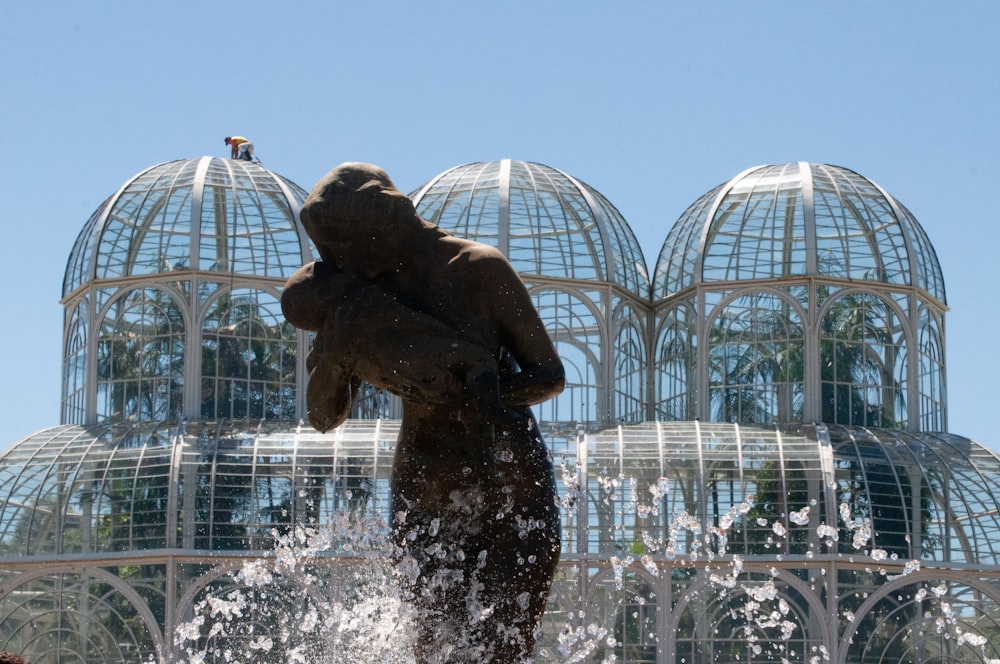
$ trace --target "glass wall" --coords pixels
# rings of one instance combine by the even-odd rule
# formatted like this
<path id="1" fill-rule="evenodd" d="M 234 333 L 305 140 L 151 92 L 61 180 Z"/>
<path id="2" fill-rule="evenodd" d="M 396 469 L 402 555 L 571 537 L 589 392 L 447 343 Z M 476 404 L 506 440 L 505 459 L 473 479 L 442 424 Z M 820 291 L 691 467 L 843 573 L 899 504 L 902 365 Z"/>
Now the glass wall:
<path id="1" fill-rule="evenodd" d="M 137 421 L 179 417 L 182 413 L 185 358 L 185 322 L 177 294 L 158 288 L 144 288 L 124 292 L 111 302 L 109 307 L 100 313 L 99 334 L 97 341 L 97 422 Z"/>
<path id="2" fill-rule="evenodd" d="M 282 315 L 278 298 L 269 293 L 254 289 L 223 291 L 210 301 L 202 323 L 201 340 L 201 416 L 210 419 L 219 418 L 292 420 L 296 411 L 297 335 L 294 327 L 287 323 Z"/>
<path id="3" fill-rule="evenodd" d="M 804 335 L 801 311 L 794 301 L 775 292 L 751 292 L 724 302 L 711 316 L 708 322 L 708 358 L 710 415 L 713 421 L 753 424 L 801 421 L 804 391 Z"/>
<path id="4" fill-rule="evenodd" d="M 979 444 L 957 436 L 840 426 L 748 427 L 725 423 L 663 422 L 620 427 L 551 440 L 563 526 L 562 558 L 545 622 L 543 649 L 621 661 L 714 664 L 721 655 L 807 662 L 826 648 L 833 662 L 854 664 L 913 652 L 970 656 L 1000 641 L 994 617 L 1000 607 L 1000 458 Z M 375 560 L 386 556 L 389 480 L 398 422 L 351 420 L 329 434 L 263 422 L 202 421 L 56 427 L 13 445 L 0 462 L 0 647 L 12 645 L 42 661 L 51 644 L 37 632 L 41 614 L 73 627 L 72 648 L 90 648 L 78 640 L 87 629 L 64 593 L 109 613 L 100 632 L 120 645 L 91 656 L 94 662 L 132 662 L 169 651 L 174 628 L 189 620 L 217 587 L 279 595 L 281 606 L 297 606 L 329 580 L 329 593 L 376 584 Z M 313 602 L 318 633 L 333 603 Z M 379 612 L 392 606 L 391 593 L 379 596 Z M 353 612 L 352 621 L 378 614 Z M 246 566 L 260 557 L 263 567 Z"/>
<path id="5" fill-rule="evenodd" d="M 943 318 L 946 308 L 940 268 L 923 230 L 907 210 L 874 183 L 846 168 L 800 162 L 751 168 L 702 196 L 680 216 L 661 248 L 652 292 L 658 322 L 655 408 L 658 416 L 675 418 L 682 413 L 705 420 L 751 423 L 810 421 L 920 430 L 946 430 Z M 685 369 L 684 354 L 697 347 L 695 367 Z"/>

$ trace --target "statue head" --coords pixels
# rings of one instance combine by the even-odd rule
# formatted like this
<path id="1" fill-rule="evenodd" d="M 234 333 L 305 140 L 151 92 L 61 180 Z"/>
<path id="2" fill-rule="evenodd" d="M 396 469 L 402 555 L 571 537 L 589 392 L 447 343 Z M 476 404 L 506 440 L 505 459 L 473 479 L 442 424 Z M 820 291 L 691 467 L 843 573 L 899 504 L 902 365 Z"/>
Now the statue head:
<path id="1" fill-rule="evenodd" d="M 335 262 L 346 269 L 370 273 L 373 267 L 367 264 L 378 258 L 380 253 L 390 249 L 399 234 L 420 226 L 421 222 L 410 199 L 397 189 L 385 171 L 374 165 L 362 163 L 345 163 L 335 168 L 320 180 L 309 195 L 301 212 L 302 223 L 324 260 Z"/>

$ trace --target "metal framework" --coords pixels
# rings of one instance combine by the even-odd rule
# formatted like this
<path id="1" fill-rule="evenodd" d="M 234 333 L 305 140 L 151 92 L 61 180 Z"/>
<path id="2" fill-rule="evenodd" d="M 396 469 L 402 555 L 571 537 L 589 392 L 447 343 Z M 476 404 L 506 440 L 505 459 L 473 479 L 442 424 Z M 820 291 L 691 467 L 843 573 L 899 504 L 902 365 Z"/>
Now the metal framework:
<path id="1" fill-rule="evenodd" d="M 802 661 L 824 648 L 833 663 L 899 662 L 1000 655 L 1000 457 L 960 436 L 833 426 L 766 428 L 720 423 L 650 423 L 549 438 L 557 466 L 563 519 L 563 556 L 546 620 L 544 648 L 558 650 L 557 636 L 593 625 L 608 630 L 614 644 L 601 643 L 593 655 L 595 662 L 613 653 L 624 663 L 748 661 L 754 645 L 770 658 Z M 352 420 L 328 435 L 280 422 L 191 421 L 90 426 L 65 425 L 34 434 L 9 449 L 0 465 L 0 648 L 34 653 L 32 661 L 43 662 L 54 647 L 85 661 L 133 662 L 178 655 L 171 636 L 207 595 L 235 582 L 230 574 L 252 559 L 275 559 L 276 536 L 300 524 L 335 524 L 346 514 L 387 521 L 388 484 L 398 421 Z M 317 577 L 355 559 L 355 549 L 335 548 L 313 561 Z M 88 621 L 64 601 L 67 595 L 92 606 Z M 969 635 L 980 635 L 988 645 L 981 651 Z"/>
<path id="2" fill-rule="evenodd" d="M 304 374 L 304 354 L 296 350 L 309 340 L 282 319 L 278 299 L 284 280 L 316 255 L 297 218 L 307 193 L 293 183 L 250 162 L 207 157 L 163 163 L 137 174 L 96 210 L 78 237 L 67 264 L 63 292 L 66 326 L 64 359 L 63 422 L 74 423 L 190 417 L 299 418 L 296 402 L 298 376 Z"/>
<path id="3" fill-rule="evenodd" d="M 594 188 L 559 170 L 544 164 L 507 160 L 466 164 L 447 170 L 411 193 L 418 212 L 426 219 L 457 235 L 496 246 L 507 256 L 523 278 L 567 368 L 567 387 L 563 394 L 538 408 L 539 419 L 573 430 L 579 423 L 594 429 L 623 421 L 635 422 L 649 419 L 648 342 L 650 318 L 649 295 L 650 283 L 643 254 L 633 232 L 617 209 Z"/>
<path id="4" fill-rule="evenodd" d="M 449 231 L 500 247 L 521 273 L 568 369 L 566 393 L 536 410 L 557 466 L 563 521 L 563 556 L 545 624 L 545 649 L 589 648 L 588 660 L 628 662 L 827 661 L 835 662 L 988 661 L 1000 654 L 1000 460 L 984 447 L 946 431 L 943 281 L 933 249 L 913 215 L 878 186 L 846 168 L 802 163 L 752 168 L 700 197 L 677 221 L 661 249 L 652 284 L 634 234 L 614 206 L 593 188 L 548 165 L 506 160 L 462 165 L 437 176 L 411 194 L 420 214 Z M 384 524 L 398 402 L 373 391 L 355 405 L 359 418 L 324 436 L 301 424 L 309 336 L 284 324 L 277 302 L 284 279 L 315 254 L 297 219 L 306 192 L 282 177 L 247 162 L 206 157 L 160 164 L 136 175 L 95 211 L 73 246 L 64 283 L 65 327 L 63 425 L 27 437 L 0 455 L 0 648 L 25 652 L 34 664 L 71 660 L 117 663 L 181 657 L 173 637 L 204 599 L 226 597 L 238 584 L 232 573 L 253 559 L 284 559 L 279 546 L 298 527 L 342 523 L 343 514 Z M 310 562 L 317 579 L 351 580 L 361 556 L 342 545 Z M 286 586 L 259 587 L 260 604 L 289 607 L 318 588 L 294 577 Z M 261 636 L 276 628 L 274 619 L 247 615 Z"/>
<path id="5" fill-rule="evenodd" d="M 661 248 L 653 284 L 656 330 L 653 369 L 657 385 L 656 418 L 719 420 L 746 423 L 817 421 L 920 430 L 947 430 L 944 319 L 947 310 L 943 278 L 932 245 L 911 213 L 877 185 L 849 169 L 803 162 L 751 168 L 702 196 L 680 216 Z"/>

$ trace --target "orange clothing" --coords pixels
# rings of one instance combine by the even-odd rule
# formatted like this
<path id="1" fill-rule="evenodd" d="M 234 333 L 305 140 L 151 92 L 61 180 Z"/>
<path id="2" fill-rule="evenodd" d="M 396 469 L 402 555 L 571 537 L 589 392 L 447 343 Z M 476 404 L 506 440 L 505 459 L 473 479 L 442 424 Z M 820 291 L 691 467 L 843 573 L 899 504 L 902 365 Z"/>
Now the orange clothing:
<path id="1" fill-rule="evenodd" d="M 233 136 L 229 138 L 229 143 L 231 147 L 231 157 L 235 159 L 238 155 L 238 148 L 241 143 L 249 142 L 247 138 L 239 136 Z"/>

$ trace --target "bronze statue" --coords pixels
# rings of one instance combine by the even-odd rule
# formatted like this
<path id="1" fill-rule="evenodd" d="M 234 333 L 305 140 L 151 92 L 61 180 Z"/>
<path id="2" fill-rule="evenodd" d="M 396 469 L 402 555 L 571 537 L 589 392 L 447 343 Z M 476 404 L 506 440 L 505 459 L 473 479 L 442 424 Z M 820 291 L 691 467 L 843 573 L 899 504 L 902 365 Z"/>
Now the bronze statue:
<path id="1" fill-rule="evenodd" d="M 410 200 L 396 189 L 386 173 L 373 165 L 350 163 L 335 168 L 316 185 L 301 212 L 302 221 L 322 260 L 305 266 L 288 281 L 281 307 L 292 324 L 318 333 L 309 357 L 308 414 L 312 425 L 324 431 L 339 425 L 348 415 L 352 396 L 362 380 L 401 396 L 403 417 L 393 465 L 391 510 L 398 569 L 412 603 L 418 610 L 417 661 L 518 663 L 530 658 L 560 551 L 559 519 L 552 462 L 529 407 L 557 395 L 564 387 L 564 368 L 518 274 L 498 249 L 456 237 L 419 218 Z"/>

